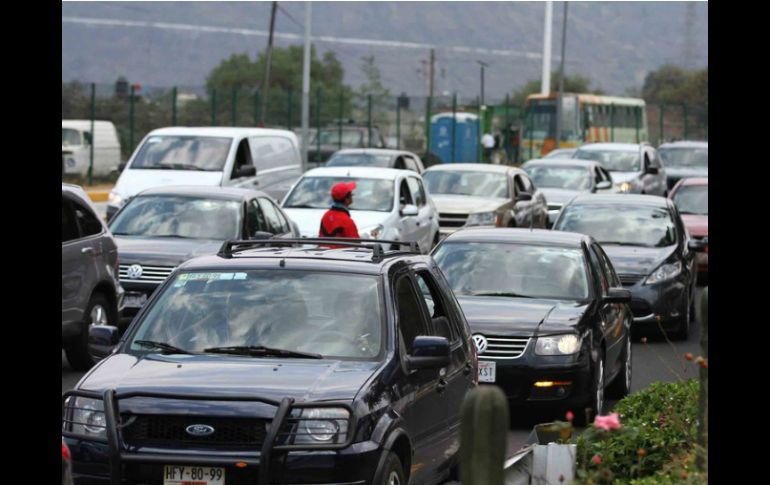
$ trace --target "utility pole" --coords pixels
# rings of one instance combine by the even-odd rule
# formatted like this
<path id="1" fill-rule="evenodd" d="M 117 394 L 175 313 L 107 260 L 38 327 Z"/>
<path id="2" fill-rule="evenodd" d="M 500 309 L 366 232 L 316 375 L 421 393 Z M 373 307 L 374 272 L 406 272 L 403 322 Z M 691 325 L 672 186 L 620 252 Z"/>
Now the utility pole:
<path id="1" fill-rule="evenodd" d="M 303 76 L 302 99 L 302 172 L 306 172 L 308 165 L 309 126 L 309 102 L 310 80 L 310 67 L 311 45 L 310 41 L 311 29 L 311 1 L 305 1 L 305 33 L 303 59 Z M 316 110 L 320 110 L 320 106 L 316 106 Z"/>
<path id="2" fill-rule="evenodd" d="M 559 75 L 559 88 L 557 100 L 556 118 L 555 148 L 558 149 L 561 145 L 561 138 L 563 110 L 563 106 L 564 74 L 566 40 L 567 17 L 568 11 L 568 2 L 564 1 L 563 27 L 562 32 L 562 38 L 561 55 Z"/>
<path id="3" fill-rule="evenodd" d="M 551 53 L 551 39 L 553 3 L 552 1 L 547 1 L 545 7 L 545 16 L 543 58 L 541 84 L 541 94 L 546 95 L 550 93 L 550 75 Z"/>
<path id="4" fill-rule="evenodd" d="M 429 82 L 429 97 L 433 99 L 434 91 L 434 85 L 435 63 L 435 52 L 433 48 L 431 48 L 430 53 L 430 59 Z"/>
<path id="5" fill-rule="evenodd" d="M 482 61 L 476 61 L 481 67 L 481 73 L 480 96 L 480 105 L 483 106 L 484 104 L 484 94 L 485 80 L 484 75 L 485 69 L 488 65 L 488 64 Z"/>
<path id="6" fill-rule="evenodd" d="M 262 98 L 262 108 L 260 111 L 260 118 L 259 122 L 260 126 L 265 126 L 265 116 L 268 93 L 270 74 L 274 27 L 275 23 L 275 18 L 277 6 L 277 1 L 272 1 L 268 43 L 266 54 L 266 63 L 264 80 L 262 86 L 263 95 Z"/>

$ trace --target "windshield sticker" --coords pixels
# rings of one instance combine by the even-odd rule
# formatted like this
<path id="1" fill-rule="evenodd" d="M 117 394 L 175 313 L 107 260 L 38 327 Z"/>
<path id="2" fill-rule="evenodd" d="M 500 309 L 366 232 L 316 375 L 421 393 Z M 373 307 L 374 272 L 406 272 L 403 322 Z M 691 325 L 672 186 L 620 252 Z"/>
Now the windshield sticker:
<path id="1" fill-rule="evenodd" d="M 242 280 L 246 279 L 246 273 L 238 273 L 228 272 L 220 273 L 186 273 L 180 274 L 174 284 L 174 287 L 182 287 L 189 281 L 200 281 L 207 280 L 205 281 L 222 280 Z"/>

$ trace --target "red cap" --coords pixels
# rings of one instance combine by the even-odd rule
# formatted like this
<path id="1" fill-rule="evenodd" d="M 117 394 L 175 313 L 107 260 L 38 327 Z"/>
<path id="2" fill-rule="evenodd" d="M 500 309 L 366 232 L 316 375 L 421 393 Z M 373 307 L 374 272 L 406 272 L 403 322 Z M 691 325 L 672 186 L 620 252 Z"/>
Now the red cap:
<path id="1" fill-rule="evenodd" d="M 331 195 L 334 201 L 341 201 L 345 199 L 356 187 L 356 182 L 341 182 L 334 185 L 331 190 Z"/>

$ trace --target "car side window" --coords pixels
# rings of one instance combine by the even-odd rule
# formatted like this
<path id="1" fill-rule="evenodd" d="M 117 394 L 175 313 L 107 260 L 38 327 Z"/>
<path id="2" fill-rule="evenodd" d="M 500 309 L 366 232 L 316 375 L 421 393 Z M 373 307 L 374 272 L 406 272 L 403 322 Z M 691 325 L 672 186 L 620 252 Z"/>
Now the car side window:
<path id="1" fill-rule="evenodd" d="M 406 169 L 405 162 L 403 157 L 399 156 L 400 157 L 397 157 L 393 168 L 396 169 Z"/>
<path id="2" fill-rule="evenodd" d="M 597 167 L 594 168 L 595 172 L 594 181 L 595 181 L 595 185 L 600 183 L 603 179 L 602 177 L 601 170 Z"/>
<path id="3" fill-rule="evenodd" d="M 273 207 L 278 218 L 281 223 L 282 233 L 287 233 L 291 231 L 290 225 L 280 208 L 271 201 L 269 202 Z"/>
<path id="4" fill-rule="evenodd" d="M 413 343 L 415 338 L 420 335 L 428 335 L 429 333 L 418 298 L 411 281 L 409 277 L 405 275 L 396 280 L 395 290 L 399 329 L 407 354 L 412 353 Z"/>
<path id="5" fill-rule="evenodd" d="M 647 151 L 646 149 L 644 152 L 644 160 L 643 170 L 645 170 L 649 167 L 651 166 L 651 162 L 648 149 Z"/>
<path id="6" fill-rule="evenodd" d="M 259 204 L 269 228 L 267 232 L 275 234 L 282 234 L 284 231 L 276 210 L 270 201 L 264 198 L 259 198 Z"/>
<path id="7" fill-rule="evenodd" d="M 72 205 L 78 225 L 79 225 L 82 237 L 87 237 L 101 233 L 103 229 L 102 225 L 92 212 L 82 204 L 72 201 Z"/>
<path id="8" fill-rule="evenodd" d="M 254 136 L 249 139 L 249 143 L 251 150 L 251 158 L 258 171 L 290 165 L 296 165 L 300 163 L 299 153 L 290 139 L 277 136 Z"/>
<path id="9" fill-rule="evenodd" d="M 240 168 L 245 166 L 252 165 L 252 158 L 251 153 L 249 148 L 249 144 L 248 140 L 244 138 L 240 141 L 236 153 L 235 160 L 231 177 L 234 179 L 239 177 L 238 172 Z"/>
<path id="10" fill-rule="evenodd" d="M 603 180 L 607 181 L 612 182 L 612 180 L 611 176 L 604 168 L 600 167 L 599 168 L 599 173 L 600 173 Z"/>
<path id="11" fill-rule="evenodd" d="M 415 275 L 421 295 L 426 305 L 431 322 L 432 330 L 431 335 L 445 337 L 450 343 L 456 341 L 459 336 L 458 332 L 453 325 L 445 303 L 442 298 L 436 282 L 427 270 L 417 271 Z"/>
<path id="12" fill-rule="evenodd" d="M 413 177 L 408 177 L 407 182 L 413 198 L 417 207 L 423 207 L 426 202 L 425 197 L 424 190 L 419 182 L 419 180 Z"/>
<path id="13" fill-rule="evenodd" d="M 610 259 L 599 245 L 595 245 L 595 249 L 600 258 L 600 262 L 605 273 L 607 281 L 611 287 L 622 287 L 622 283 L 616 273 Z"/>
<path id="14" fill-rule="evenodd" d="M 247 230 L 247 234 L 249 237 L 254 235 L 257 231 L 266 232 L 271 232 L 270 228 L 267 224 L 263 213 L 259 206 L 257 199 L 251 199 L 247 205 L 246 222 Z"/>
<path id="15" fill-rule="evenodd" d="M 529 193 L 534 195 L 535 189 L 534 190 L 534 185 L 530 179 L 526 174 L 520 174 L 521 179 L 525 189 Z"/>
<path id="16" fill-rule="evenodd" d="M 62 198 L 62 243 L 78 239 L 79 237 L 79 231 L 77 223 L 75 219 L 74 213 L 70 204 L 66 199 Z"/>
<path id="17" fill-rule="evenodd" d="M 515 195 L 517 195 L 523 192 L 526 192 L 526 187 L 523 182 L 520 174 L 516 174 L 514 178 L 515 191 Z"/>
<path id="18" fill-rule="evenodd" d="M 413 205 L 414 203 L 412 199 L 411 193 L 406 179 L 403 179 L 400 184 L 399 197 L 399 201 L 401 206 L 409 205 Z"/>
<path id="19" fill-rule="evenodd" d="M 417 172 L 419 172 L 416 161 L 415 161 L 412 157 L 404 155 L 403 158 L 405 163 L 406 169 L 411 170 Z"/>
<path id="20" fill-rule="evenodd" d="M 608 291 L 609 287 L 609 283 L 607 279 L 601 263 L 600 258 L 597 253 L 593 245 L 589 250 L 590 265 L 595 276 L 598 280 L 600 288 L 599 289 L 602 295 L 606 295 Z"/>

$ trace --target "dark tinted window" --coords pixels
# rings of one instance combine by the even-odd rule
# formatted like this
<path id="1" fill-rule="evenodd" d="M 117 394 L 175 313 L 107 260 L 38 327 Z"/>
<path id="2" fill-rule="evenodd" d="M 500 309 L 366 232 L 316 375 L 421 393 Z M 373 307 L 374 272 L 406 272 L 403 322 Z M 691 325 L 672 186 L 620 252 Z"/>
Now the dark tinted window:
<path id="1" fill-rule="evenodd" d="M 280 234 L 284 233 L 284 226 L 281 216 L 280 218 L 278 212 L 271 202 L 263 198 L 259 198 L 258 200 L 266 221 L 269 228 L 268 232 L 275 234 Z"/>
<path id="2" fill-rule="evenodd" d="M 102 225 L 95 215 L 90 210 L 80 203 L 72 201 L 72 205 L 74 209 L 75 215 L 79 225 L 82 237 L 85 237 L 98 234 L 102 232 Z"/>
<path id="3" fill-rule="evenodd" d="M 620 287 L 623 285 L 619 279 L 609 258 L 600 246 L 597 245 L 595 246 L 597 254 L 600 256 L 600 262 L 605 272 L 608 283 L 613 287 Z"/>
<path id="4" fill-rule="evenodd" d="M 63 198 L 62 201 L 62 242 L 74 240 L 79 237 L 78 227 L 71 207 L 68 201 Z"/>
<path id="5" fill-rule="evenodd" d="M 458 333 L 451 322 L 450 317 L 446 309 L 446 304 L 443 300 L 440 292 L 437 288 L 437 284 L 428 271 L 421 271 L 416 273 L 416 278 L 421 295 L 425 302 L 430 317 L 432 322 L 432 335 L 440 336 L 446 338 L 451 342 L 455 341 L 458 337 Z"/>
<path id="6" fill-rule="evenodd" d="M 399 323 L 399 327 L 406 349 L 407 353 L 411 353 L 414 339 L 419 335 L 427 335 L 428 331 L 424 321 L 419 302 L 410 280 L 408 277 L 404 276 L 399 279 L 396 284 L 396 293 Z"/>
<path id="7" fill-rule="evenodd" d="M 246 213 L 247 221 L 247 234 L 251 237 L 256 231 L 266 232 L 270 232 L 270 228 L 268 225 L 256 199 L 252 199 L 248 204 Z"/>
<path id="8" fill-rule="evenodd" d="M 589 251 L 590 263 L 594 274 L 598 281 L 600 287 L 600 291 L 604 294 L 606 294 L 608 290 L 609 286 L 609 281 L 602 266 L 601 259 L 596 250 L 595 246 L 592 246 Z"/>
<path id="9" fill-rule="evenodd" d="M 612 244 L 651 247 L 661 247 L 675 244 L 677 240 L 675 225 L 671 214 L 666 208 L 642 206 L 625 205 L 621 203 L 605 204 L 570 205 L 563 209 L 554 229 L 556 230 L 586 234 L 592 236 L 599 244 Z"/>

